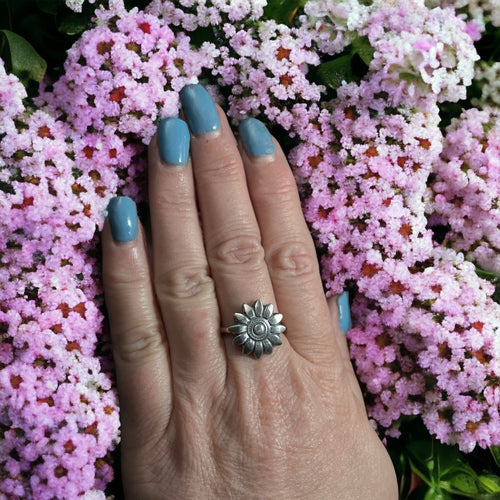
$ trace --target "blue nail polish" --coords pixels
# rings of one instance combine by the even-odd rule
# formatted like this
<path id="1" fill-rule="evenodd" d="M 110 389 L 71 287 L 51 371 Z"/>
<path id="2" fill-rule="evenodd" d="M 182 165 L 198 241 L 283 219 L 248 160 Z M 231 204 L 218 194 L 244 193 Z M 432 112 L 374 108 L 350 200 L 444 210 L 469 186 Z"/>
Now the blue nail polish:
<path id="1" fill-rule="evenodd" d="M 203 86 L 199 84 L 186 85 L 180 92 L 180 98 L 183 110 L 185 114 L 190 127 L 194 134 L 201 134 L 218 130 L 220 127 L 220 121 L 212 98 Z"/>
<path id="2" fill-rule="evenodd" d="M 182 120 L 178 118 L 167 118 L 160 121 L 158 128 L 158 138 L 160 154 L 161 158 L 165 163 L 173 165 L 183 165 L 187 162 L 189 154 L 190 136 L 187 124 Z"/>
<path id="3" fill-rule="evenodd" d="M 254 118 L 248 118 L 241 121 L 239 125 L 239 133 L 244 147 L 247 153 L 252 156 L 260 156 L 273 154 L 275 153 L 275 149 L 272 137 L 266 126 L 261 121 Z"/>
<path id="4" fill-rule="evenodd" d="M 337 302 L 339 313 L 339 321 L 340 327 L 343 333 L 346 334 L 346 332 L 352 328 L 352 324 L 350 311 L 349 296 L 349 292 L 345 291 L 338 296 Z"/>
<path id="5" fill-rule="evenodd" d="M 107 210 L 112 234 L 114 240 L 120 242 L 125 242 L 134 240 L 137 236 L 137 211 L 135 202 L 131 198 L 124 196 L 119 196 L 110 200 Z"/>

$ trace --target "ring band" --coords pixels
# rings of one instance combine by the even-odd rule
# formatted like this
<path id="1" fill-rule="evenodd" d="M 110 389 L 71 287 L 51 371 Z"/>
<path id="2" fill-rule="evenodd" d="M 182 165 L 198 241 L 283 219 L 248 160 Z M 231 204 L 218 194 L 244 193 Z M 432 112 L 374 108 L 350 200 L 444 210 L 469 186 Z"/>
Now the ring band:
<path id="1" fill-rule="evenodd" d="M 279 335 L 285 331 L 286 327 L 280 323 L 283 317 L 282 314 L 273 312 L 274 308 L 272 304 L 264 305 L 262 301 L 258 299 L 253 306 L 246 304 L 242 304 L 242 313 L 235 313 L 234 318 L 235 324 L 220 331 L 232 333 L 235 336 L 233 340 L 233 344 L 242 346 L 244 354 L 253 354 L 258 360 L 264 352 L 270 354 L 273 352 L 273 346 L 281 345 L 282 341 Z"/>

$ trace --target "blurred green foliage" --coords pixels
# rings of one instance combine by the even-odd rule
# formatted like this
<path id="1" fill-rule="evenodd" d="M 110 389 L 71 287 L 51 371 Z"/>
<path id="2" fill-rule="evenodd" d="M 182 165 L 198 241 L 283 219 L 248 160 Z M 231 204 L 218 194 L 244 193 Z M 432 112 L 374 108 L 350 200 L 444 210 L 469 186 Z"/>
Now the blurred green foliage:
<path id="1" fill-rule="evenodd" d="M 402 435 L 399 439 L 388 439 L 388 449 L 396 469 L 400 490 L 400 500 L 460 500 L 465 499 L 486 500 L 500 500 L 500 447 L 491 447 L 485 450 L 478 448 L 469 454 L 461 453 L 457 446 L 446 445 L 431 437 L 419 417 L 401 417 L 399 424 Z"/>

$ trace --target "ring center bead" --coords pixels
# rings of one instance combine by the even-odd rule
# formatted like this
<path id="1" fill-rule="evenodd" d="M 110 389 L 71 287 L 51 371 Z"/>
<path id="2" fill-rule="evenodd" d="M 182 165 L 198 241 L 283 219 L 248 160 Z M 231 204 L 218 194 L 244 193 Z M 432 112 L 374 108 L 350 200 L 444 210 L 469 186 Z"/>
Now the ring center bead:
<path id="1" fill-rule="evenodd" d="M 262 340 L 268 336 L 269 332 L 269 324 L 264 318 L 258 317 L 260 318 L 253 318 L 248 326 L 248 333 L 251 338 L 256 341 Z"/>
<path id="2" fill-rule="evenodd" d="M 254 332 L 258 335 L 260 335 L 264 333 L 265 331 L 265 329 L 263 325 L 261 324 L 257 324 L 254 329 Z"/>

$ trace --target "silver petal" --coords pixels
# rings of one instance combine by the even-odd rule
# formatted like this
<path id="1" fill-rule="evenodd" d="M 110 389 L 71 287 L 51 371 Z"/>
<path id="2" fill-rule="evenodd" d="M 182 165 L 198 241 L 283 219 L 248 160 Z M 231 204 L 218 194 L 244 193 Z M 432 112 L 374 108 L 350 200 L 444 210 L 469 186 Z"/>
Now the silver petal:
<path id="1" fill-rule="evenodd" d="M 248 318 L 252 318 L 255 317 L 255 313 L 254 308 L 247 304 L 243 304 L 243 310 L 246 315 Z"/>
<path id="2" fill-rule="evenodd" d="M 283 318 L 283 315 L 279 313 L 274 313 L 269 319 L 269 323 L 275 325 L 280 323 Z"/>
<path id="3" fill-rule="evenodd" d="M 253 352 L 255 345 L 255 341 L 251 339 L 248 339 L 243 346 L 243 353 L 246 354 Z"/>
<path id="4" fill-rule="evenodd" d="M 228 328 L 229 331 L 234 334 L 238 334 L 245 333 L 247 330 L 247 325 L 243 324 L 237 324 L 229 327 Z"/>
<path id="5" fill-rule="evenodd" d="M 275 334 L 279 334 L 283 333 L 286 329 L 287 328 L 283 325 L 274 325 L 272 326 L 271 327 L 271 333 Z"/>
<path id="6" fill-rule="evenodd" d="M 270 335 L 268 338 L 270 342 L 274 345 L 281 345 L 282 343 L 282 341 L 280 337 L 276 335 Z"/>
<path id="7" fill-rule="evenodd" d="M 265 306 L 263 313 L 263 317 L 267 319 L 271 317 L 273 313 L 273 304 L 269 304 Z"/>
<path id="8" fill-rule="evenodd" d="M 242 334 L 235 337 L 234 336 L 233 343 L 236 345 L 241 345 L 245 343 L 249 338 L 247 334 Z"/>
<path id="9" fill-rule="evenodd" d="M 255 302 L 254 307 L 254 308 L 256 315 L 257 316 L 261 317 L 263 312 L 264 307 L 262 301 L 259 299 Z"/>
<path id="10" fill-rule="evenodd" d="M 267 338 L 262 341 L 262 342 L 264 350 L 266 353 L 271 354 L 273 350 L 273 346 L 269 339 Z"/>
<path id="11" fill-rule="evenodd" d="M 238 313 L 236 313 L 232 316 L 234 316 L 234 320 L 245 325 L 249 323 L 249 318 L 244 314 Z"/>
<path id="12" fill-rule="evenodd" d="M 263 347 L 262 342 L 257 341 L 255 345 L 253 353 L 256 358 L 258 359 L 262 356 L 263 352 Z"/>

